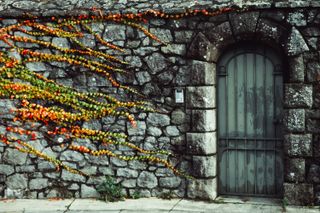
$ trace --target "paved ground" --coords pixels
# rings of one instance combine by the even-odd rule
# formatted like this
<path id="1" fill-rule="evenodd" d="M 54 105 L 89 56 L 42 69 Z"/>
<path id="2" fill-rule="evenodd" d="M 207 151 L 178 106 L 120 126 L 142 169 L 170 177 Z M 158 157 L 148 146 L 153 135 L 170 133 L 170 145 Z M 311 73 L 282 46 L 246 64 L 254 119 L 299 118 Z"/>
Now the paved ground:
<path id="1" fill-rule="evenodd" d="M 214 203 L 210 203 L 201 201 L 195 201 L 180 199 L 165 200 L 154 198 L 142 198 L 136 200 L 128 199 L 124 201 L 109 203 L 92 199 L 76 199 L 54 200 L 38 200 L 30 199 L 8 200 L 4 200 L 0 201 L 0 213 L 79 213 L 98 213 L 105 212 L 126 213 L 124 212 L 149 213 L 165 212 L 180 213 L 184 212 L 191 213 L 199 212 L 214 213 L 222 212 L 229 213 L 261 213 L 259 212 L 268 213 L 284 212 L 307 213 L 319 213 L 320 211 L 319 207 L 308 208 L 288 206 L 284 208 L 279 204 L 264 202 L 263 203 L 251 201 L 231 200 L 220 199 L 220 201 Z"/>

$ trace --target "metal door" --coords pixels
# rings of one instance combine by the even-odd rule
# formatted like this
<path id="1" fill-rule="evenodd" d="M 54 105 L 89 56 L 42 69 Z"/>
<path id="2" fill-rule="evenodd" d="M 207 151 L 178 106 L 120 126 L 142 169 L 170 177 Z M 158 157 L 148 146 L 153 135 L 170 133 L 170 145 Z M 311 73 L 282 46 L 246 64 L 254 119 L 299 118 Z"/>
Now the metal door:
<path id="1" fill-rule="evenodd" d="M 283 82 L 281 58 L 276 52 L 265 46 L 251 45 L 242 45 L 234 48 L 221 57 L 221 59 L 218 63 L 218 87 L 217 91 L 218 101 L 218 154 L 219 164 L 218 186 L 220 194 L 229 195 L 264 196 L 277 197 L 282 197 L 283 179 L 282 141 L 282 114 Z"/>

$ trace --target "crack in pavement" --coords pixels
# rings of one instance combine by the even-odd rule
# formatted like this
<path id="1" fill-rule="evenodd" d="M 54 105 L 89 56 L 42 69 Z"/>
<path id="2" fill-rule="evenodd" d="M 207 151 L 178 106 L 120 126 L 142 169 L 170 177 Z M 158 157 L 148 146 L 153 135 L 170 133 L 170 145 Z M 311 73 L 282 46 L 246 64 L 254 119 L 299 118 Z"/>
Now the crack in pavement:
<path id="1" fill-rule="evenodd" d="M 183 199 L 181 199 L 167 212 L 169 213 L 173 211 L 174 209 Z"/>
<path id="2" fill-rule="evenodd" d="M 67 213 L 70 209 L 71 205 L 75 202 L 76 199 L 74 198 L 69 205 L 65 206 L 67 207 L 65 211 L 62 213 Z"/>

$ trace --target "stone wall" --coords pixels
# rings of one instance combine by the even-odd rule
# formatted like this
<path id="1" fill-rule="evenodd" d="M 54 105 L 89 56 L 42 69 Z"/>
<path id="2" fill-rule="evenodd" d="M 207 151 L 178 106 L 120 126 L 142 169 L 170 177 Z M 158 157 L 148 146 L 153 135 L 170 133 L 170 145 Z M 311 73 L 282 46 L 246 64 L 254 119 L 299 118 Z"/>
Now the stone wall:
<path id="1" fill-rule="evenodd" d="M 163 45 L 151 40 L 143 34 L 132 28 L 115 24 L 94 24 L 94 28 L 103 38 L 113 40 L 127 52 L 118 56 L 131 63 L 133 72 L 126 77 L 117 76 L 119 81 L 137 88 L 148 98 L 161 113 L 147 113 L 137 114 L 138 128 L 134 129 L 124 120 L 104 119 L 83 123 L 83 126 L 98 129 L 122 131 L 127 132 L 133 142 L 145 148 L 165 148 L 171 150 L 179 157 L 170 159 L 175 165 L 195 176 L 196 180 L 188 180 L 176 176 L 167 169 L 157 165 L 135 162 L 126 162 L 111 158 L 103 157 L 96 159 L 79 153 L 67 151 L 60 147 L 49 147 L 49 142 L 43 135 L 44 127 L 39 125 L 34 127 L 39 132 L 37 140 L 29 143 L 37 144 L 38 148 L 59 159 L 92 175 L 89 179 L 63 171 L 56 172 L 51 164 L 8 148 L 0 144 L 0 197 L 34 198 L 55 197 L 97 197 L 96 186 L 104 179 L 104 175 L 113 175 L 124 188 L 127 195 L 131 195 L 138 190 L 142 196 L 156 196 L 167 192 L 179 197 L 214 199 L 217 194 L 216 148 L 217 138 L 216 133 L 215 68 L 218 58 L 228 46 L 244 40 L 249 41 L 253 40 L 281 48 L 288 61 L 288 70 L 285 83 L 285 121 L 286 133 L 284 137 L 285 173 L 284 196 L 290 204 L 320 204 L 320 133 L 319 129 L 320 117 L 320 64 L 319 57 L 320 39 L 320 9 L 286 9 L 258 9 L 257 10 L 239 13 L 224 14 L 216 17 L 192 17 L 175 20 L 153 19 L 146 25 L 149 30 L 170 45 Z M 28 68 L 51 78 L 62 84 L 84 91 L 96 91 L 109 92 L 115 95 L 122 94 L 122 90 L 116 90 L 102 77 L 59 63 L 38 63 Z M 1 100 L 0 105 L 2 109 L 0 133 L 5 133 L 7 110 L 15 107 L 11 100 Z M 175 103 L 174 93 L 176 88 L 183 89 L 186 99 L 184 103 Z M 59 45 L 67 47 L 71 44 L 64 39 L 45 38 Z M 89 36 L 82 41 L 96 49 L 100 46 Z M 1 27 L 18 21 L 8 17 L 1 22 Z M 3 8 L 12 8 L 27 1 L 16 3 L 4 4 Z M 310 5 L 317 1 L 301 1 L 301 6 Z M 2 50 L 7 48 L 6 44 L 0 43 Z M 73 1 L 61 1 L 65 5 Z M 297 1 L 285 2 L 295 5 Z M 27 46 L 37 50 L 38 46 Z M 129 154 L 126 149 L 120 151 Z M 12 52 L 16 58 L 20 56 Z"/>

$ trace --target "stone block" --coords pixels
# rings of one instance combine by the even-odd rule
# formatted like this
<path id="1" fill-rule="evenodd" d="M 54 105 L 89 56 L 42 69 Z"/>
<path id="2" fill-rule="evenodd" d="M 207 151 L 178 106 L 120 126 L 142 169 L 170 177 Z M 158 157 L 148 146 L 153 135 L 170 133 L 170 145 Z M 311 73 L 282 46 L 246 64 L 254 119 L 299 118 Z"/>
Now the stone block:
<path id="1" fill-rule="evenodd" d="M 308 172 L 307 180 L 312 183 L 316 183 L 319 184 L 320 182 L 320 166 L 316 164 L 311 164 L 311 165 Z"/>
<path id="2" fill-rule="evenodd" d="M 158 181 L 155 175 L 151 172 L 150 172 L 145 171 L 141 172 L 137 180 L 137 183 L 139 187 L 147 188 L 150 189 L 156 187 L 158 185 Z"/>
<path id="3" fill-rule="evenodd" d="M 318 62 L 311 62 L 307 64 L 306 74 L 307 76 L 307 81 L 310 82 L 314 82 L 318 81 L 320 74 L 320 63 Z"/>
<path id="4" fill-rule="evenodd" d="M 195 177 L 203 178 L 214 177 L 216 176 L 216 156 L 193 156 L 192 159 L 192 175 Z"/>
<path id="5" fill-rule="evenodd" d="M 29 188 L 32 190 L 36 190 L 43 189 L 47 187 L 48 187 L 48 179 L 42 178 L 38 178 L 36 179 L 32 179 L 29 183 Z"/>
<path id="6" fill-rule="evenodd" d="M 217 144 L 216 137 L 216 133 L 214 132 L 210 132 L 208 133 L 187 133 L 187 152 L 190 154 L 202 155 L 206 155 L 215 154 L 216 152 L 216 142 Z"/>
<path id="7" fill-rule="evenodd" d="M 178 109 L 176 110 L 171 113 L 171 120 L 173 124 L 181 125 L 182 124 L 186 123 L 186 113 L 182 110 L 180 109 Z"/>
<path id="8" fill-rule="evenodd" d="M 82 184 L 81 187 L 81 197 L 84 198 L 96 198 L 101 196 L 99 194 L 94 187 L 88 186 L 84 184 Z"/>
<path id="9" fill-rule="evenodd" d="M 286 162 L 285 176 L 285 180 L 289 182 L 294 182 L 296 183 L 305 181 L 306 170 L 305 169 L 305 160 L 300 158 L 295 158 L 293 159 L 287 159 Z"/>
<path id="10" fill-rule="evenodd" d="M 137 183 L 137 180 L 135 179 L 125 179 L 125 180 L 121 182 L 121 185 L 126 188 L 132 188 L 136 187 Z"/>
<path id="11" fill-rule="evenodd" d="M 302 107 L 311 108 L 313 104 L 313 89 L 312 85 L 298 84 L 286 84 L 285 87 L 285 105 L 287 105 L 289 107 L 300 108 Z"/>
<path id="12" fill-rule="evenodd" d="M 186 46 L 183 44 L 168 44 L 167 46 L 161 47 L 161 51 L 165 54 L 175 55 L 179 55 L 184 56 L 186 53 Z"/>
<path id="13" fill-rule="evenodd" d="M 257 26 L 256 33 L 259 37 L 260 35 L 260 39 L 265 40 L 271 40 L 281 43 L 280 38 L 283 33 L 283 32 L 287 32 L 287 29 L 286 29 L 272 21 L 267 19 L 260 19 L 258 24 Z"/>
<path id="14" fill-rule="evenodd" d="M 312 157 L 312 135 L 310 134 L 299 135 L 295 134 L 289 134 L 284 136 L 284 152 L 290 157 Z"/>
<path id="15" fill-rule="evenodd" d="M 173 189 L 179 187 L 179 186 L 181 183 L 181 178 L 179 177 L 163 177 L 159 178 L 159 186 L 165 188 Z"/>
<path id="16" fill-rule="evenodd" d="M 27 154 L 25 153 L 19 152 L 18 150 L 12 149 L 7 149 L 3 156 L 3 161 L 9 164 L 16 165 L 22 165 L 26 163 L 27 158 Z"/>
<path id="17" fill-rule="evenodd" d="M 168 67 L 169 63 L 168 59 L 163 56 L 162 54 L 158 53 L 154 53 L 144 58 L 145 63 L 147 64 L 150 69 L 151 74 L 156 74 L 162 71 Z"/>
<path id="18" fill-rule="evenodd" d="M 303 132 L 305 129 L 305 110 L 303 109 L 288 109 L 290 110 L 286 110 L 284 118 L 284 125 L 287 131 L 294 132 Z"/>
<path id="19" fill-rule="evenodd" d="M 290 56 L 295 56 L 307 51 L 309 51 L 309 48 L 307 44 L 299 30 L 295 27 L 292 27 L 291 33 L 290 34 L 287 40 L 286 49 L 287 54 Z"/>
<path id="20" fill-rule="evenodd" d="M 290 81 L 293 82 L 302 82 L 304 81 L 305 71 L 305 67 L 304 63 L 303 58 L 300 54 L 299 56 L 291 58 L 289 60 L 290 71 L 291 75 L 289 75 L 290 77 Z"/>
<path id="21" fill-rule="evenodd" d="M 192 130 L 195 131 L 201 132 L 214 131 L 216 130 L 216 110 L 214 109 L 212 110 L 193 110 L 192 113 Z"/>
<path id="22" fill-rule="evenodd" d="M 237 39 L 243 38 L 244 35 L 250 32 L 251 36 L 254 35 L 256 29 L 257 23 L 259 16 L 260 13 L 258 12 L 248 12 L 246 13 L 233 13 L 229 15 L 231 26 L 232 26 L 232 30 Z"/>
<path id="23" fill-rule="evenodd" d="M 4 175 L 8 176 L 14 173 L 14 167 L 10 165 L 0 164 L 0 174 L 4 174 Z"/>
<path id="24" fill-rule="evenodd" d="M 214 63 L 205 62 L 201 61 L 193 60 L 192 61 L 188 72 L 190 73 L 190 84 L 193 85 L 214 85 L 216 82 L 215 76 L 216 72 L 216 64 Z"/>
<path id="25" fill-rule="evenodd" d="M 137 126 L 135 127 L 132 126 L 130 122 L 127 122 L 127 127 L 129 137 L 130 136 L 141 136 L 145 135 L 146 131 L 146 123 L 143 121 L 137 121 Z"/>
<path id="26" fill-rule="evenodd" d="M 159 127 L 168 126 L 170 123 L 170 118 L 169 116 L 165 114 L 153 113 L 149 113 L 149 115 L 147 119 L 147 124 L 150 125 Z"/>
<path id="27" fill-rule="evenodd" d="M 126 27 L 124 26 L 114 24 L 114 25 L 109 24 L 105 29 L 103 37 L 103 39 L 107 41 L 124 40 L 126 39 L 125 30 L 126 32 Z"/>
<path id="28" fill-rule="evenodd" d="M 173 38 L 170 30 L 166 29 L 158 28 L 150 28 L 150 32 L 156 36 L 162 41 L 168 43 L 172 42 L 173 40 Z"/>
<path id="29" fill-rule="evenodd" d="M 197 87 L 187 87 L 186 96 L 186 102 L 187 108 L 214 108 L 215 106 L 215 87 L 213 86 L 199 86 Z"/>
<path id="30" fill-rule="evenodd" d="M 126 168 L 119 168 L 117 171 L 117 176 L 120 177 L 130 178 L 134 178 L 138 177 L 138 172 L 135 170 L 130 169 Z"/>
<path id="31" fill-rule="evenodd" d="M 28 180 L 26 176 L 27 175 L 19 174 L 15 174 L 13 175 L 8 177 L 6 182 L 7 188 L 12 189 L 10 190 L 21 189 L 25 189 L 27 188 Z"/>
<path id="32" fill-rule="evenodd" d="M 62 171 L 61 179 L 64 181 L 79 182 L 83 182 L 83 184 L 86 180 L 86 178 L 84 176 L 76 174 L 71 173 L 65 170 Z"/>
<path id="33" fill-rule="evenodd" d="M 192 59 L 203 61 L 212 61 L 212 57 L 213 52 L 211 51 L 212 47 L 212 46 L 211 42 L 208 39 L 203 33 L 199 32 L 194 38 L 191 44 L 188 49 L 187 54 L 188 57 Z"/>
<path id="34" fill-rule="evenodd" d="M 188 180 L 187 191 L 187 197 L 193 199 L 213 200 L 217 197 L 217 182 L 216 178 L 211 178 L 213 179 L 196 179 Z"/>
<path id="35" fill-rule="evenodd" d="M 288 203 L 290 205 L 309 205 L 313 204 L 313 198 L 314 200 L 313 191 L 313 185 L 311 184 L 300 184 L 284 183 L 284 198 Z"/>

